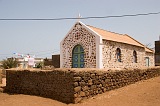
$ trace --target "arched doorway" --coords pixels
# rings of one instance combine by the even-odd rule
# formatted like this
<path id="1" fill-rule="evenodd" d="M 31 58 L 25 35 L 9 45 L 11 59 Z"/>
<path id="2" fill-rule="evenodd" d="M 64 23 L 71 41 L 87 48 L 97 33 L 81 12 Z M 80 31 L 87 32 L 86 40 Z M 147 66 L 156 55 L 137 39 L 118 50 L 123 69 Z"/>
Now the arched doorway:
<path id="1" fill-rule="evenodd" d="M 73 50 L 72 53 L 72 68 L 84 68 L 84 50 L 82 46 L 80 45 L 76 45 Z"/>

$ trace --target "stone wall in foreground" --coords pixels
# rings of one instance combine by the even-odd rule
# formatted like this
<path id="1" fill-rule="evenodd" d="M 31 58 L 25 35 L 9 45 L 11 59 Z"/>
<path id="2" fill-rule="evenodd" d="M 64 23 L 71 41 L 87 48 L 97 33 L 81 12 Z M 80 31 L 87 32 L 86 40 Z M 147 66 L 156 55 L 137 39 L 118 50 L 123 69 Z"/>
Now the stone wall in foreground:
<path id="1" fill-rule="evenodd" d="M 19 93 L 33 95 L 38 95 L 44 97 L 50 98 L 61 101 L 67 103 L 77 103 L 84 99 L 86 99 L 94 96 L 98 94 L 101 94 L 107 91 L 122 87 L 136 82 L 141 80 L 145 80 L 150 78 L 155 77 L 160 75 L 160 67 L 156 68 L 140 69 L 133 69 L 110 70 L 88 69 L 83 68 L 81 69 L 56 69 L 51 71 L 33 70 L 7 70 L 7 82 L 6 91 L 8 92 L 15 93 Z"/>
<path id="2" fill-rule="evenodd" d="M 39 70 L 19 70 L 13 69 L 15 70 L 7 70 L 6 73 L 6 92 L 22 94 L 35 95 L 53 99 L 58 100 L 65 103 L 69 103 L 73 102 L 73 97 L 74 93 L 73 88 L 73 73 L 66 70 L 56 70 L 52 71 L 46 70 L 47 71 Z"/>
<path id="3" fill-rule="evenodd" d="M 108 71 L 96 71 L 98 70 L 84 71 L 78 72 L 74 74 L 74 94 L 75 102 L 78 102 L 86 98 L 88 98 L 94 96 L 98 94 L 101 94 L 107 91 L 119 88 L 127 85 L 132 84 L 136 82 L 141 80 L 145 80 L 150 78 L 155 77 L 160 75 L 160 69 L 156 69 L 152 68 L 154 69 L 146 69 L 142 70 L 138 69 L 130 70 L 126 70 Z"/>
<path id="4" fill-rule="evenodd" d="M 0 69 L 0 84 L 2 84 L 2 69 Z"/>

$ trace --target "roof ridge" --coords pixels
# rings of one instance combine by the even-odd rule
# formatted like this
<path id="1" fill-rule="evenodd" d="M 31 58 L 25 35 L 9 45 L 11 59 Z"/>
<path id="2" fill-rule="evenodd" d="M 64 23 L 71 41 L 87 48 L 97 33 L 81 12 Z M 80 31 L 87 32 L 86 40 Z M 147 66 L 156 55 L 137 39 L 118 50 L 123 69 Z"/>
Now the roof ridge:
<path id="1" fill-rule="evenodd" d="M 154 50 L 144 45 L 145 48 L 150 50 L 150 51 L 154 52 Z"/>
<path id="2" fill-rule="evenodd" d="M 126 34 L 122 34 L 110 31 L 100 28 L 93 26 L 89 25 L 85 25 L 91 27 L 92 27 L 105 31 L 112 33 L 117 34 L 124 36 Z"/>
<path id="3" fill-rule="evenodd" d="M 145 47 L 144 44 L 141 43 L 135 39 L 130 36 L 126 34 L 123 35 L 126 36 L 130 38 L 135 41 L 141 45 Z"/>
<path id="4" fill-rule="evenodd" d="M 145 47 L 147 48 L 153 51 L 154 51 L 154 50 L 146 46 Z"/>
<path id="5" fill-rule="evenodd" d="M 116 35 L 117 37 L 121 35 L 120 39 L 118 40 L 112 40 L 115 39 L 115 36 L 114 37 L 113 39 L 109 39 L 109 40 L 119 42 L 125 43 L 132 45 L 138 46 L 144 48 L 146 52 L 148 51 L 149 52 L 153 52 L 153 50 L 147 47 L 143 44 L 129 35 L 127 34 L 121 34 L 114 32 L 102 29 L 94 26 L 89 25 L 85 25 L 88 27 L 92 29 L 92 30 L 96 29 L 95 30 L 105 31 L 102 33 L 107 33 L 107 32 L 111 34 Z M 133 41 L 126 41 L 124 42 L 123 39 L 123 37 L 127 38 L 131 40 Z M 99 34 L 102 36 L 103 34 L 100 32 Z M 126 39 L 124 39 L 124 40 L 128 40 Z M 105 37 L 104 39 L 106 39 Z"/>

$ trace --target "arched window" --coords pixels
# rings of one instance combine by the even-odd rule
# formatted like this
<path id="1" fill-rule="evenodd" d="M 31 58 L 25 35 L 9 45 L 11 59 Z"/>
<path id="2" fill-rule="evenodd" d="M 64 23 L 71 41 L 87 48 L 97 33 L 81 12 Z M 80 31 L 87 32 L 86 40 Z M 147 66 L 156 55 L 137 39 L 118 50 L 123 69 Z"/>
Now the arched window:
<path id="1" fill-rule="evenodd" d="M 73 50 L 72 53 L 72 68 L 84 68 L 84 50 L 82 46 L 80 45 L 76 45 Z"/>
<path id="2" fill-rule="evenodd" d="M 137 53 L 134 49 L 133 54 L 133 62 L 136 63 L 137 63 Z"/>
<path id="3" fill-rule="evenodd" d="M 116 57 L 118 62 L 121 62 L 121 52 L 120 48 L 117 48 L 116 53 Z"/>

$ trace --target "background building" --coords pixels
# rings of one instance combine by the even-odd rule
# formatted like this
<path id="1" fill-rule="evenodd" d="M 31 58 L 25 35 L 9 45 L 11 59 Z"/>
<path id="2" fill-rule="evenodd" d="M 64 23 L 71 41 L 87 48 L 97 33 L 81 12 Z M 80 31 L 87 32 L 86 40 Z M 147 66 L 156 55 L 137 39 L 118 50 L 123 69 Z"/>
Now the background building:
<path id="1" fill-rule="evenodd" d="M 23 68 L 35 67 L 37 63 L 38 64 L 43 62 L 43 58 L 33 58 L 32 63 L 33 61 L 33 65 L 30 66 L 29 62 L 30 60 L 30 58 L 22 58 L 20 57 L 15 59 L 18 61 L 18 67 Z"/>
<path id="2" fill-rule="evenodd" d="M 155 41 L 155 64 L 156 66 L 160 66 L 160 39 L 159 41 Z"/>

